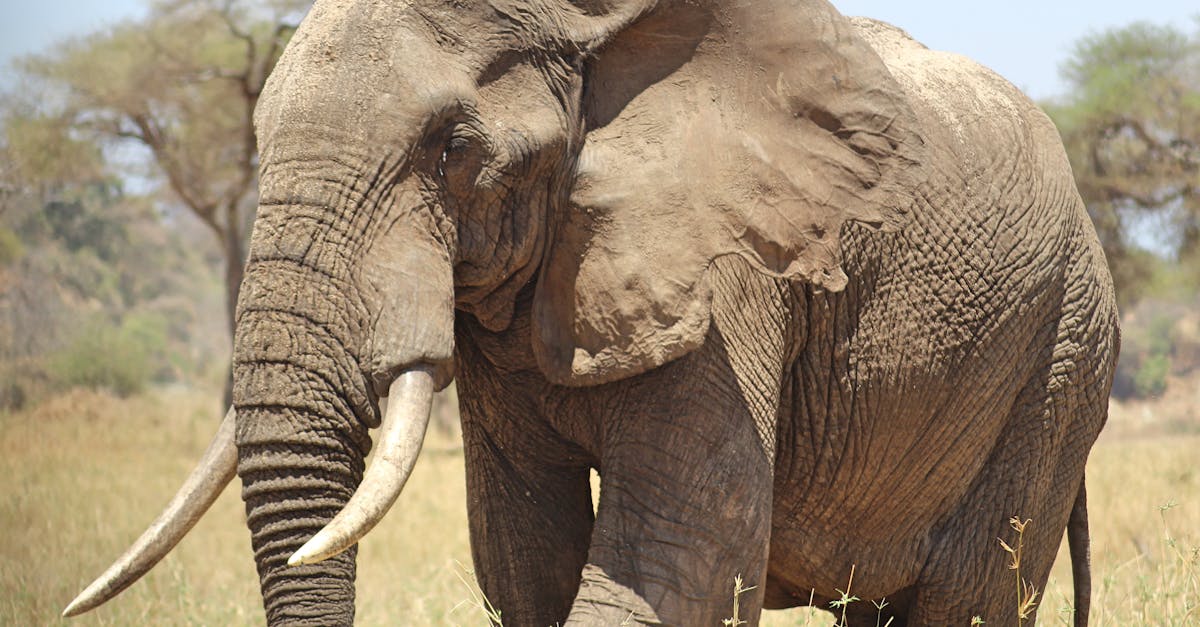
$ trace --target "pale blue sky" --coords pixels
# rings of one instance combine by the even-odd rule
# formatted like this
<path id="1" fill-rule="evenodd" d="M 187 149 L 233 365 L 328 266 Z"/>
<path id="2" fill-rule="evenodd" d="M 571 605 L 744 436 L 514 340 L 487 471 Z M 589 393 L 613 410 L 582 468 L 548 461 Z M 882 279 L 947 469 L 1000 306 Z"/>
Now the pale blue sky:
<path id="1" fill-rule="evenodd" d="M 140 0 L 42 0 L 33 2 L 13 0 L 0 0 L 0 58 L 6 63 L 14 55 L 37 51 L 60 39 L 98 29 L 116 20 L 143 14 L 145 4 Z"/>
<path id="2" fill-rule="evenodd" d="M 1198 0 L 1138 0 L 1133 2 L 1110 0 L 1010 0 L 1006 2 L 981 3 L 968 0 L 834 0 L 835 6 L 848 15 L 864 15 L 888 21 L 903 28 L 930 47 L 965 54 L 994 69 L 1036 98 L 1046 98 L 1062 91 L 1056 68 L 1069 52 L 1073 42 L 1086 33 L 1137 20 L 1179 24 L 1191 31 L 1199 26 L 1193 16 L 1200 14 Z M 62 38 L 91 31 L 115 20 L 140 14 L 143 10 L 143 0 L 42 0 L 35 2 L 0 1 L 0 64 L 6 65 L 13 55 L 36 51 Z"/>
<path id="3" fill-rule="evenodd" d="M 964 54 L 995 70 L 1036 99 L 1057 95 L 1064 90 L 1058 75 L 1058 66 L 1069 54 L 1075 41 L 1089 33 L 1142 20 L 1162 24 L 1174 24 L 1194 33 L 1200 26 L 1194 16 L 1200 16 L 1200 3 L 1196 0 L 1014 0 L 987 3 L 969 0 L 831 0 L 843 14 L 867 16 L 887 21 L 906 30 L 928 47 Z"/>

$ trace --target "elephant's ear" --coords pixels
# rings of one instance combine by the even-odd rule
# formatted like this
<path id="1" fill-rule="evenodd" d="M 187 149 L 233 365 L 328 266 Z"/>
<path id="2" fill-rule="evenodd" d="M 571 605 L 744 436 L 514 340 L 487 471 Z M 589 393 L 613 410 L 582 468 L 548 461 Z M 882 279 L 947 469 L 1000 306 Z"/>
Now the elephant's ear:
<path id="1" fill-rule="evenodd" d="M 901 227 L 914 200 L 922 141 L 904 93 L 881 60 L 845 19 L 822 0 L 792 2 L 734 3 L 742 6 L 718 10 L 684 2 L 650 12 L 609 38 L 590 60 L 583 97 L 586 132 L 573 190 L 541 274 L 534 306 L 534 351 L 549 379 L 567 385 L 598 384 L 634 375 L 677 358 L 701 345 L 709 325 L 711 293 L 704 274 L 715 258 L 737 254 L 766 275 L 810 282 L 836 292 L 847 280 L 841 268 L 840 231 L 849 220 L 887 229 Z"/>

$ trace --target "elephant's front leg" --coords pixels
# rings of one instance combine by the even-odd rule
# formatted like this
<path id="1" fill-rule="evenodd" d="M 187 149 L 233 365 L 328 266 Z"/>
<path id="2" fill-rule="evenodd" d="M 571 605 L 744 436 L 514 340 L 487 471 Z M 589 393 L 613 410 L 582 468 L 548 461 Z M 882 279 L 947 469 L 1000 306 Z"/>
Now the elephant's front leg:
<path id="1" fill-rule="evenodd" d="M 578 586 L 594 521 L 587 460 L 558 437 L 526 402 L 511 391 L 522 388 L 519 375 L 507 375 L 500 381 L 489 373 L 461 367 L 459 376 L 472 554 L 477 580 L 489 603 L 499 610 L 505 626 L 545 626 L 563 624 Z"/>
<path id="2" fill-rule="evenodd" d="M 720 625 L 723 619 L 735 618 L 757 624 L 767 563 L 772 499 L 772 459 L 732 372 L 713 372 L 717 348 L 704 350 L 669 366 L 635 386 L 621 404 L 620 415 L 610 419 L 604 428 L 601 495 L 587 565 L 567 625 L 669 624 L 674 625 Z M 734 617 L 734 586 L 738 576 L 747 592 L 740 595 L 738 617 Z"/>

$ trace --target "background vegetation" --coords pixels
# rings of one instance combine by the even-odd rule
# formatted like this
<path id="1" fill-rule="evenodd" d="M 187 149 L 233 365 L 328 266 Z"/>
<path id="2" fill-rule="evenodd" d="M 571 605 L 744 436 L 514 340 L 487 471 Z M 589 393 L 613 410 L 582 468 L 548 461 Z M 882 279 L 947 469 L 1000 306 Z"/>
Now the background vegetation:
<path id="1" fill-rule="evenodd" d="M 155 0 L 145 21 L 123 23 L 92 35 L 67 41 L 46 53 L 23 58 L 16 65 L 23 81 L 4 98 L 2 155 L 9 165 L 0 172 L 0 185 L 6 200 L 39 208 L 74 203 L 84 222 L 75 235 L 100 239 L 109 256 L 100 260 L 107 265 L 130 260 L 131 248 L 149 245 L 148 241 L 108 242 L 108 232 L 89 228 L 108 225 L 111 215 L 139 202 L 153 208 L 140 224 L 169 232 L 199 226 L 213 237 L 202 244 L 194 235 L 188 245 L 220 260 L 216 263 L 194 264 L 221 275 L 224 298 L 221 316 L 230 332 L 245 259 L 245 247 L 256 204 L 257 155 L 252 115 L 266 79 L 308 3 L 297 0 Z M 142 251 L 144 261 L 187 265 L 181 245 Z M 109 203 L 82 203 L 86 190 L 98 186 L 141 189 L 139 194 L 109 193 Z M 0 257 L 21 260 L 20 249 L 3 248 Z M 87 298 L 90 282 L 74 286 Z M 10 212 L 6 204 L 2 214 L 6 223 Z M 67 242 L 59 232 L 52 242 Z"/>
<path id="2" fill-rule="evenodd" d="M 227 394 L 230 324 L 254 210 L 257 160 L 251 114 L 266 77 L 308 3 L 301 0 L 156 0 L 146 17 L 74 39 L 17 62 L 18 80 L 0 91 L 0 470 L 8 479 L 0 504 L 0 524 L 10 532 L 0 543 L 0 625 L 50 622 L 65 602 L 152 518 L 207 441 Z M 1188 451 L 1200 443 L 1200 46 L 1200 20 L 1194 28 L 1140 23 L 1091 35 L 1078 42 L 1061 71 L 1069 90 L 1044 106 L 1060 128 L 1082 194 L 1103 243 L 1118 289 L 1124 335 L 1109 425 L 1091 460 L 1089 484 L 1095 539 L 1097 624 L 1184 624 L 1199 620 L 1197 581 L 1198 478 Z M 365 543 L 361 568 L 363 621 L 367 624 L 481 623 L 469 600 L 464 499 L 452 399 L 442 399 L 441 428 L 396 511 Z M 81 623 L 243 624 L 261 621 L 256 582 L 235 491 L 230 491 L 191 537 L 150 578 Z M 1042 602 L 1041 624 L 1068 624 L 1059 609 L 1069 604 L 1069 572 L 1061 562 Z M 807 614 L 773 614 L 768 624 L 806 624 Z"/>

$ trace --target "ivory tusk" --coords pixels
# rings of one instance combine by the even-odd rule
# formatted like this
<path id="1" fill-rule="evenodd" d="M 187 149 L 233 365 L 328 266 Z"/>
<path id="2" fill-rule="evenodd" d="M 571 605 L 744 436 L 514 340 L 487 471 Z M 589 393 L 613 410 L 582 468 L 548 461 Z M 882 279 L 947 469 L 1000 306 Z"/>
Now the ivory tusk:
<path id="1" fill-rule="evenodd" d="M 237 454 L 235 440 L 235 411 L 231 408 L 224 418 L 216 434 L 197 465 L 162 513 L 124 554 L 72 601 L 63 612 L 64 617 L 75 616 L 95 608 L 111 599 L 136 581 L 169 553 L 200 519 L 236 474 Z"/>
<path id="2" fill-rule="evenodd" d="M 382 423 L 377 454 L 365 472 L 361 484 L 342 510 L 323 528 L 289 558 L 289 566 L 315 563 L 338 554 L 356 543 L 380 521 L 399 495 L 411 473 L 421 449 L 430 416 L 434 386 L 432 370 L 424 368 L 414 368 L 401 374 L 390 386 L 386 407 Z"/>

